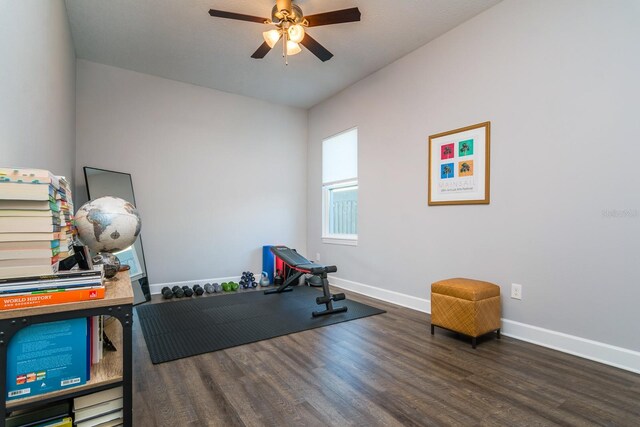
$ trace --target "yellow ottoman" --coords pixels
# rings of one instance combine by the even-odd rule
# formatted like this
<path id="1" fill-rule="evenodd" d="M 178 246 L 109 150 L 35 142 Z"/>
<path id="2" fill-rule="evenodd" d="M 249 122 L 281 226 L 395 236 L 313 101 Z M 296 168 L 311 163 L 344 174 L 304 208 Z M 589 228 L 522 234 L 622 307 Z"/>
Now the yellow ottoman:
<path id="1" fill-rule="evenodd" d="M 499 340 L 501 326 L 500 289 L 497 285 L 487 282 L 462 278 L 455 278 L 436 282 L 431 285 L 431 334 L 434 335 L 434 327 L 436 326 L 472 337 L 472 347 L 476 348 L 476 337 L 495 331 Z"/>

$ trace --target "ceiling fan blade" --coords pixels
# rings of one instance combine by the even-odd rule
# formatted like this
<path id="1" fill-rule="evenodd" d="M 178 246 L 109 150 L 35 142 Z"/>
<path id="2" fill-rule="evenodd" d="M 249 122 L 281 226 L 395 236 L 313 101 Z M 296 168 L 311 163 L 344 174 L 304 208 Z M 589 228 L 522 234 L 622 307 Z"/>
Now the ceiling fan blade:
<path id="1" fill-rule="evenodd" d="M 251 58 L 257 59 L 261 59 L 265 57 L 266 55 L 271 49 L 267 43 L 268 42 L 263 42 L 263 43 L 251 56 Z"/>
<path id="2" fill-rule="evenodd" d="M 212 17 L 218 17 L 237 20 L 253 22 L 259 23 L 263 24 L 269 22 L 269 19 L 260 17 L 242 14 L 212 9 L 210 8 L 209 13 Z"/>
<path id="3" fill-rule="evenodd" d="M 344 9 L 307 16 L 304 17 L 309 22 L 309 27 L 351 22 L 360 21 L 361 15 L 360 10 L 356 7 L 354 8 Z"/>
<path id="4" fill-rule="evenodd" d="M 314 39 L 307 33 L 306 33 L 304 37 L 300 43 L 316 56 L 323 62 L 327 61 L 333 57 L 333 54 L 330 52 Z"/>

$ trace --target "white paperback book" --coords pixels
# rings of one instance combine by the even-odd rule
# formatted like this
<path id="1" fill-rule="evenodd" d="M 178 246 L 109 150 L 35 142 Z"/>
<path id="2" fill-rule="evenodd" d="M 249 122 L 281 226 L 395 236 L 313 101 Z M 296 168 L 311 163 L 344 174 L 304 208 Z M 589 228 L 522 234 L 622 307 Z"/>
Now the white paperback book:
<path id="1" fill-rule="evenodd" d="M 91 417 L 87 418 L 78 418 L 78 414 L 76 411 L 75 418 L 75 422 L 78 427 L 82 427 L 95 426 L 115 419 L 122 418 L 123 414 L 122 405 L 122 399 L 118 399 L 120 400 L 120 408 L 116 408 L 116 409 L 106 413 L 101 413 L 96 416 Z"/>
<path id="2" fill-rule="evenodd" d="M 78 411 L 78 410 L 104 403 L 108 402 L 115 399 L 121 398 L 123 395 L 123 387 L 115 387 L 106 390 L 78 397 L 74 399 L 74 411 Z"/>

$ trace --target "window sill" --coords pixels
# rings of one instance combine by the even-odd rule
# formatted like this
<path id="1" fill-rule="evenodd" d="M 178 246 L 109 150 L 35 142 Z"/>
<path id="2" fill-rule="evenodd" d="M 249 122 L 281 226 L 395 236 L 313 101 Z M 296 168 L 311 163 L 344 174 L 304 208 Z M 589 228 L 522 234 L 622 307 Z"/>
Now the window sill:
<path id="1" fill-rule="evenodd" d="M 358 238 L 349 238 L 327 237 L 322 237 L 322 243 L 327 244 L 345 245 L 350 246 L 357 246 L 358 242 Z"/>

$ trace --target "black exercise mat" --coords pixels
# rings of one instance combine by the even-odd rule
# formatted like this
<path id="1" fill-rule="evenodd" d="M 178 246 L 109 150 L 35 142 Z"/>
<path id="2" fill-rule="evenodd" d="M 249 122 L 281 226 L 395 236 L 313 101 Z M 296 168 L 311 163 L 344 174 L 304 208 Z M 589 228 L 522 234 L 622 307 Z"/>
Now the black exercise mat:
<path id="1" fill-rule="evenodd" d="M 266 295 L 259 291 L 207 297 L 193 297 L 186 300 L 174 300 L 170 302 L 135 306 L 152 362 L 156 364 L 302 331 L 383 313 L 383 310 L 350 300 L 345 300 L 334 303 L 334 307 L 347 306 L 349 311 L 313 318 L 311 312 L 323 310 L 325 306 L 316 304 L 315 298 L 323 294 L 316 289 L 305 286 L 298 286 L 291 292 Z"/>

